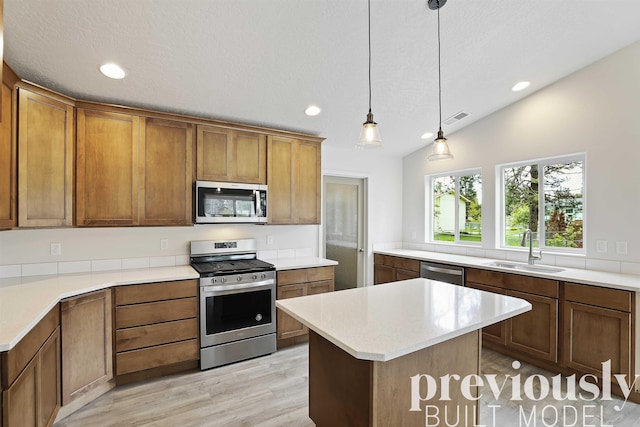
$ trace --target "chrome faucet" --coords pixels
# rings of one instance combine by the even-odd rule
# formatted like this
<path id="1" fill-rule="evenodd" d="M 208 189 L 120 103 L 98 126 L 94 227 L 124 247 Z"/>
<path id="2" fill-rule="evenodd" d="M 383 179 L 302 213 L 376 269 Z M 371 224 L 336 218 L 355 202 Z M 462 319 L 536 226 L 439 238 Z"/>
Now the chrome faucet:
<path id="1" fill-rule="evenodd" d="M 530 229 L 526 229 L 524 233 L 524 239 L 526 240 L 528 234 L 529 251 L 528 258 L 528 264 L 533 266 L 536 260 L 541 260 L 542 258 L 542 252 L 540 249 L 538 255 L 534 255 L 533 252 L 533 234 L 531 230 Z"/>

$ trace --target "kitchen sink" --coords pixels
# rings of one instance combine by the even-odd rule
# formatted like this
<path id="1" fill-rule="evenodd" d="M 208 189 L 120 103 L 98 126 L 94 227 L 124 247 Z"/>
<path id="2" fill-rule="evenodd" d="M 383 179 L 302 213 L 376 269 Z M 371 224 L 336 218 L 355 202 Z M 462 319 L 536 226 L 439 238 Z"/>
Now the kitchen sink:
<path id="1" fill-rule="evenodd" d="M 489 266 L 509 269 L 525 271 L 544 273 L 556 273 L 564 271 L 563 268 L 543 266 L 520 263 L 505 261 L 492 261 L 483 265 Z"/>

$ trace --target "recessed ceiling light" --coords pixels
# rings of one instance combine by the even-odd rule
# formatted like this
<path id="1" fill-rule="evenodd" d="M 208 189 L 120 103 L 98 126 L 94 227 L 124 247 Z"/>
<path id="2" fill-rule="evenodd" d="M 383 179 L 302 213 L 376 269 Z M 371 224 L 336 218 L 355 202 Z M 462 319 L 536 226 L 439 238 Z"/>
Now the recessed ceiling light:
<path id="1" fill-rule="evenodd" d="M 315 105 L 309 105 L 305 110 L 305 114 L 309 116 L 317 116 L 322 111 L 321 108 Z"/>
<path id="2" fill-rule="evenodd" d="M 434 136 L 434 134 L 430 132 L 428 132 L 423 134 L 422 133 L 421 139 L 428 139 Z"/>
<path id="3" fill-rule="evenodd" d="M 114 63 L 107 63 L 99 67 L 102 74 L 110 78 L 115 79 L 123 79 L 126 74 L 124 70 L 121 67 Z"/>
<path id="4" fill-rule="evenodd" d="M 529 88 L 530 82 L 528 81 L 523 81 L 519 82 L 512 87 L 512 91 L 517 92 L 526 89 L 528 86 Z"/>

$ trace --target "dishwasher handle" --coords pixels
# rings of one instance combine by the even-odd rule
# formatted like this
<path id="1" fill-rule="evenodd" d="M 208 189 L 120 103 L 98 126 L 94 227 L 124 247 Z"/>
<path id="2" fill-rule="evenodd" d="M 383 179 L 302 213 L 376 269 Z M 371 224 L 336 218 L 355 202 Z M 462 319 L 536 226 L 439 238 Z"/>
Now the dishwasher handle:
<path id="1" fill-rule="evenodd" d="M 464 270 L 460 269 L 452 269 L 437 267 L 425 265 L 424 266 L 423 264 L 422 269 L 429 271 L 459 276 L 462 276 Z"/>

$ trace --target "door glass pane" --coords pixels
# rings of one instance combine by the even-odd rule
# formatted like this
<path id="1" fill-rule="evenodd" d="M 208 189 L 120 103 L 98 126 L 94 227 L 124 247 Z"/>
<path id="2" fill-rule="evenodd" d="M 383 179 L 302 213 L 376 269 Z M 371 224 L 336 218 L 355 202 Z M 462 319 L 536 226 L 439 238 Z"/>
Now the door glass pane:
<path id="1" fill-rule="evenodd" d="M 455 222 L 456 218 L 455 197 L 455 177 L 452 176 L 434 177 L 432 189 L 433 187 L 433 241 L 455 241 Z"/>
<path id="2" fill-rule="evenodd" d="M 325 187 L 325 209 L 326 257 L 333 260 L 339 260 L 339 264 L 335 268 L 335 290 L 351 288 L 357 286 L 358 258 L 358 185 L 326 182 Z"/>
<path id="3" fill-rule="evenodd" d="M 544 166 L 545 230 L 545 243 L 548 246 L 578 248 L 583 248 L 583 163 L 580 161 Z"/>
<path id="4" fill-rule="evenodd" d="M 244 292 L 211 297 L 206 297 L 206 323 L 207 335 L 254 326 L 271 323 L 271 309 L 272 299 L 271 290 L 266 290 Z"/>

